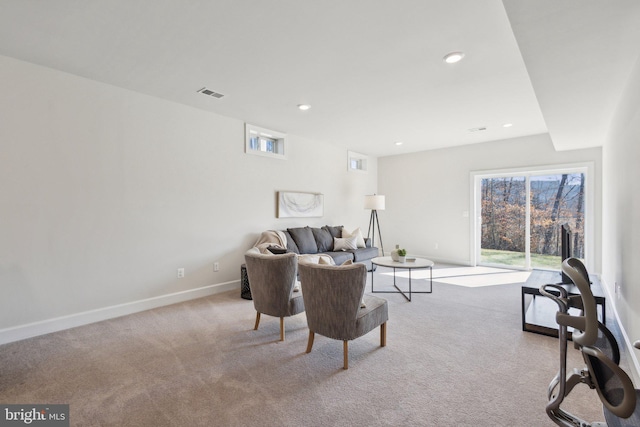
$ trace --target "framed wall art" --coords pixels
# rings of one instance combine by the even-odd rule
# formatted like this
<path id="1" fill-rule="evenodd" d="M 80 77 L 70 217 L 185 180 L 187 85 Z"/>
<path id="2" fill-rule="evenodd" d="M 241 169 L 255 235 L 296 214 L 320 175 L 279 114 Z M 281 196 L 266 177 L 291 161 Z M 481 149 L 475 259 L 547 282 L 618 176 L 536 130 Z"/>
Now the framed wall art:
<path id="1" fill-rule="evenodd" d="M 323 217 L 323 194 L 316 193 L 294 192 L 287 192 L 281 191 L 277 193 L 277 218 L 304 217 Z"/>

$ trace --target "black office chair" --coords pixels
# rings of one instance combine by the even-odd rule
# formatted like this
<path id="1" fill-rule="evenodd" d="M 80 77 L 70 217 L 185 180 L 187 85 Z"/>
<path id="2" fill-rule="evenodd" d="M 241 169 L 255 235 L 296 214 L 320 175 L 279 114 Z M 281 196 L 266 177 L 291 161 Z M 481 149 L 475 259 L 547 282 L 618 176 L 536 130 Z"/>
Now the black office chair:
<path id="1" fill-rule="evenodd" d="M 562 285 L 554 284 L 543 285 L 539 290 L 543 295 L 552 299 L 560 307 L 555 317 L 559 327 L 560 369 L 548 388 L 548 403 L 546 409 L 548 415 L 558 426 L 577 427 L 616 426 L 623 427 L 640 426 L 640 391 L 635 389 L 629 376 L 618 366 L 620 359 L 619 348 L 614 336 L 604 324 L 598 321 L 595 300 L 590 288 L 588 273 L 582 262 L 575 258 L 567 258 L 562 265 L 562 270 L 573 282 L 580 291 L 580 295 L 568 296 L 568 292 Z M 565 397 L 581 382 L 596 390 L 602 403 L 606 423 L 600 422 L 590 423 L 564 410 L 560 407 Z M 573 328 L 572 338 L 576 349 L 581 351 L 586 367 L 579 369 L 574 368 L 572 373 L 567 374 L 566 358 L 567 354 L 568 326 Z M 577 315 L 569 314 L 569 308 L 576 308 L 581 312 Z M 640 340 L 633 345 L 640 349 Z"/>

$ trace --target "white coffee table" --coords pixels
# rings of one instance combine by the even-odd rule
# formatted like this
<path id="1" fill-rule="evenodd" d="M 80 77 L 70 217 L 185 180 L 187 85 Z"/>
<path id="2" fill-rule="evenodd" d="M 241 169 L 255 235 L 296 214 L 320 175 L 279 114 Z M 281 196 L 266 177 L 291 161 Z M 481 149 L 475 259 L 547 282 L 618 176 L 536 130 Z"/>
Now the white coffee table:
<path id="1" fill-rule="evenodd" d="M 372 293 L 400 293 L 410 302 L 412 293 L 432 293 L 432 269 L 434 265 L 433 261 L 423 258 L 417 258 L 413 261 L 405 261 L 404 263 L 393 261 L 391 257 L 376 257 L 371 260 L 372 265 L 384 267 L 393 268 L 393 274 L 394 282 L 393 284 L 397 291 L 374 291 L 374 272 L 372 267 L 371 276 L 371 281 Z M 430 271 L 429 291 L 412 291 L 412 286 L 411 271 L 419 269 L 427 269 L 427 267 Z M 408 295 L 396 285 L 396 269 L 404 270 L 408 270 L 409 278 L 409 283 Z"/>

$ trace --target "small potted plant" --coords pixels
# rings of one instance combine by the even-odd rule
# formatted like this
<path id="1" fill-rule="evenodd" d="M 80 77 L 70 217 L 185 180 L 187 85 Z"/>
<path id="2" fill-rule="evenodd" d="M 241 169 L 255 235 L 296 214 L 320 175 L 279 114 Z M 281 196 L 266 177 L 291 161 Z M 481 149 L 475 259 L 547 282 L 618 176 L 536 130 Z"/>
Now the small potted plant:
<path id="1" fill-rule="evenodd" d="M 398 262 L 404 263 L 406 261 L 406 257 L 407 253 L 406 249 L 398 249 L 397 256 L 398 254 Z"/>

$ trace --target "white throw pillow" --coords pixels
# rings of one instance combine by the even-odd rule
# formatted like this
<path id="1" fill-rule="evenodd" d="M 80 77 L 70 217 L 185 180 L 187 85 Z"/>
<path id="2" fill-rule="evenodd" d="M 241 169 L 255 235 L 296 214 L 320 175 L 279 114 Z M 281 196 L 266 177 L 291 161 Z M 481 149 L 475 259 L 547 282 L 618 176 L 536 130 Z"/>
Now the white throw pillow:
<path id="1" fill-rule="evenodd" d="M 357 249 L 357 240 L 356 235 L 352 237 L 342 238 L 334 238 L 334 251 L 338 251 L 355 250 Z"/>
<path id="2" fill-rule="evenodd" d="M 332 257 L 328 255 L 320 254 L 303 254 L 298 256 L 298 262 L 301 264 L 317 264 L 336 265 Z"/>
<path id="3" fill-rule="evenodd" d="M 325 265 L 334 265 L 336 264 L 332 264 L 323 257 L 320 257 L 319 260 L 318 264 Z"/>
<path id="4" fill-rule="evenodd" d="M 366 247 L 366 245 L 360 228 L 356 228 L 353 232 L 348 232 L 344 227 L 342 230 L 342 237 L 345 238 L 355 236 L 357 240 L 356 241 L 357 248 L 362 248 Z"/>

